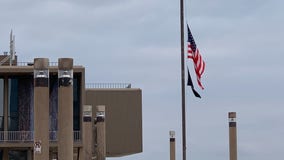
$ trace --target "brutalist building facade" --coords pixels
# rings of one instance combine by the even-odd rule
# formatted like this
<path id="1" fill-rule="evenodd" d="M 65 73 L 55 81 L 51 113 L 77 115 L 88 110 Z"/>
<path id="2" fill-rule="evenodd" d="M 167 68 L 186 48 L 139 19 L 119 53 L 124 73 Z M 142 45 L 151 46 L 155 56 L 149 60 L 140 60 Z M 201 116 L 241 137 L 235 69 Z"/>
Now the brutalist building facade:
<path id="1" fill-rule="evenodd" d="M 46 159 L 58 159 L 60 152 L 63 154 L 68 152 L 61 149 L 65 144 L 67 148 L 72 144 L 72 158 L 78 160 L 83 160 L 96 159 L 96 151 L 97 145 L 95 119 L 97 105 L 105 105 L 106 119 L 105 123 L 106 127 L 106 157 L 125 156 L 142 152 L 142 91 L 138 88 L 132 88 L 130 84 L 85 84 L 85 67 L 78 65 L 73 65 L 70 73 L 70 77 L 61 75 L 59 61 L 54 63 L 46 62 L 47 72 L 42 72 L 36 69 L 36 59 L 29 63 L 17 62 L 16 58 L 10 63 L 1 63 L 0 70 L 0 160 L 14 159 L 21 160 L 33 160 L 38 155 L 48 151 Z M 64 88 L 60 88 L 60 77 L 70 78 L 71 93 Z M 44 78 L 46 74 L 47 86 L 46 95 L 40 91 L 43 87 L 37 84 L 36 78 Z M 91 106 L 92 110 L 90 116 L 92 121 L 83 121 L 84 106 Z M 60 130 L 59 124 L 64 125 L 66 121 L 72 122 L 72 131 L 66 131 L 62 125 Z M 72 143 L 63 140 L 66 137 L 61 135 L 72 135 Z M 48 141 L 44 143 L 44 137 L 41 137 L 41 131 L 46 133 Z M 0 55 L 0 62 L 7 57 L 8 55 Z M 44 113 L 45 109 L 39 107 L 47 107 L 48 113 Z M 65 118 L 72 114 L 71 119 Z M 69 110 L 71 114 L 65 115 Z M 43 115 L 48 115 L 45 120 Z M 73 102 L 67 103 L 68 99 Z M 69 93 L 70 97 L 66 97 Z M 61 109 L 62 105 L 65 108 Z M 36 135 L 39 135 L 38 140 Z M 65 105 L 65 98 L 67 106 Z M 41 130 L 44 128 L 48 130 Z"/>

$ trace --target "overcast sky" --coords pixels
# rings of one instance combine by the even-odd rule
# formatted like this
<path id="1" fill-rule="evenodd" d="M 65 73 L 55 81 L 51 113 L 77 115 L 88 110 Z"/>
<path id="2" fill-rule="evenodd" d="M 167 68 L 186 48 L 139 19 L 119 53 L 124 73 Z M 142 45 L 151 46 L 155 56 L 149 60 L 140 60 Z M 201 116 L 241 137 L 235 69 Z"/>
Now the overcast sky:
<path id="1" fill-rule="evenodd" d="M 76 64 L 83 64 L 86 68 L 86 82 L 130 82 L 134 88 L 141 88 L 143 92 L 143 153 L 121 158 L 108 158 L 112 160 L 146 160 L 169 159 L 169 130 L 176 130 L 177 159 L 181 159 L 181 93 L 179 1 L 167 0 L 71 0 L 50 0 L 46 1 L 28 0 L 0 0 L 0 52 L 9 51 L 9 33 L 12 28 L 16 37 L 16 49 L 19 61 L 33 61 L 33 57 L 46 57 L 55 62 L 59 57 L 73 57 Z M 206 63 L 206 69 L 202 80 L 205 90 L 200 90 L 197 85 L 192 63 L 188 63 L 196 86 L 203 99 L 194 98 L 191 92 L 187 88 L 187 157 L 191 160 L 227 160 L 229 156 L 228 150 L 228 124 L 227 115 L 229 111 L 237 111 L 238 133 L 238 158 L 244 160 L 256 160 L 279 159 L 283 158 L 284 140 L 284 118 L 284 95 L 284 72 L 284 48 L 282 43 L 284 35 L 284 1 L 280 0 L 191 0 L 185 2 L 186 19 L 189 23 L 197 45 Z"/>

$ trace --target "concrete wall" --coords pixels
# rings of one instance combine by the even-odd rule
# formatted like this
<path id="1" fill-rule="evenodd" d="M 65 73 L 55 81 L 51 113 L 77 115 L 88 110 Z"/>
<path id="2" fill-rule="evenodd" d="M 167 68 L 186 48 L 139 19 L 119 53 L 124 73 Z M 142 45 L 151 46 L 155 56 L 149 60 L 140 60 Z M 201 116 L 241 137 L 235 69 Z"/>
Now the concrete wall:
<path id="1" fill-rule="evenodd" d="M 105 118 L 106 126 L 106 151 L 107 157 L 112 157 L 128 155 L 142 152 L 142 97 L 142 93 L 141 89 L 135 89 L 127 88 L 123 89 L 86 89 L 86 104 L 93 106 L 93 117 L 95 117 L 97 105 L 106 105 L 106 114 Z"/>

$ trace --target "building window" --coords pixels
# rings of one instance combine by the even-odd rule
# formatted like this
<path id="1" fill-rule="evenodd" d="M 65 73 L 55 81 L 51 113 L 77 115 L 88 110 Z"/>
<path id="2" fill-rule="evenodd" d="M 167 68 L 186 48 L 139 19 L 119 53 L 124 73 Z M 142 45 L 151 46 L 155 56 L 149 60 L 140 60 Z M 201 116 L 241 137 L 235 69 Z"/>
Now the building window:
<path id="1" fill-rule="evenodd" d="M 4 129 L 4 79 L 2 78 L 0 78 L 0 131 L 3 131 Z"/>
<path id="2" fill-rule="evenodd" d="M 50 75 L 49 87 L 50 97 L 50 106 L 49 110 L 50 114 L 50 131 L 57 131 L 58 129 L 58 88 L 59 82 L 58 84 L 58 79 L 57 75 Z M 74 74 L 73 81 L 73 130 L 76 131 L 80 130 L 80 118 L 81 94 L 81 74 Z"/>
<path id="3" fill-rule="evenodd" d="M 10 150 L 9 153 L 9 159 L 12 160 L 27 160 L 27 151 L 25 150 Z"/>
<path id="4" fill-rule="evenodd" d="M 33 77 L 31 76 L 18 76 L 14 77 L 10 77 L 8 80 L 8 130 L 11 131 L 29 131 L 33 130 L 33 88 L 34 90 L 33 83 Z"/>
<path id="5" fill-rule="evenodd" d="M 33 103 L 34 93 L 34 80 L 32 75 L 27 76 L 12 76 L 8 78 L 8 131 L 34 131 L 34 123 L 33 125 L 34 117 L 33 109 L 34 105 Z M 49 84 L 49 91 L 50 99 L 49 103 L 50 109 L 49 107 L 50 115 L 49 113 L 50 121 L 50 131 L 57 131 L 58 129 L 57 123 L 58 119 L 58 79 L 57 75 L 50 75 Z M 81 78 L 81 74 L 74 74 L 73 91 L 73 129 L 76 131 L 80 130 L 80 124 L 81 120 L 80 116 L 81 110 L 80 108 L 81 104 L 81 89 L 82 85 Z M 0 101 L 3 103 L 0 103 L 0 130 L 3 130 L 3 124 L 4 92 L 4 80 L 0 78 Z"/>
<path id="6" fill-rule="evenodd" d="M 81 84 L 82 86 L 81 79 L 81 75 L 79 74 L 74 74 L 73 83 L 73 130 L 76 131 L 80 130 L 80 110 L 81 98 L 80 94 L 81 96 Z"/>
<path id="7" fill-rule="evenodd" d="M 49 84 L 49 102 L 49 108 L 50 126 L 50 131 L 57 131 L 58 129 L 58 124 L 57 126 L 58 118 L 58 80 L 57 75 L 50 75 Z"/>

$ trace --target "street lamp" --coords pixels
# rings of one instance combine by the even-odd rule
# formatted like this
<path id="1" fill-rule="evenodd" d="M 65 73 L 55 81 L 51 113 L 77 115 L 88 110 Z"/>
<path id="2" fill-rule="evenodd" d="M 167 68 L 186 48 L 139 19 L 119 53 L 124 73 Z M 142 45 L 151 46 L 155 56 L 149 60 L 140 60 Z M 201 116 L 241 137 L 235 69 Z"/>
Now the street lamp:
<path id="1" fill-rule="evenodd" d="M 60 86 L 69 87 L 67 86 L 73 85 L 73 70 L 71 69 L 69 70 L 60 70 L 58 71 L 59 85 Z"/>

